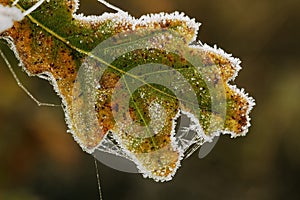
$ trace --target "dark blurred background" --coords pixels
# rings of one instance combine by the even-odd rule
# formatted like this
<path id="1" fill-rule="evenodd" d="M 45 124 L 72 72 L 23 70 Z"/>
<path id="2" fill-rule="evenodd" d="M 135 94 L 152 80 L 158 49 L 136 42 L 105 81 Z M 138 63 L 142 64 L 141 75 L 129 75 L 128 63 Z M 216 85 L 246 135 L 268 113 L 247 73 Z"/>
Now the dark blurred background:
<path id="1" fill-rule="evenodd" d="M 246 137 L 231 139 L 227 136 L 222 136 L 213 151 L 203 159 L 199 159 L 196 154 L 185 161 L 173 180 L 167 183 L 157 183 L 148 179 L 143 179 L 141 175 L 123 173 L 99 164 L 102 189 L 104 200 L 112 200 L 116 199 L 129 200 L 142 199 L 146 200 L 183 199 L 226 199 L 261 200 L 300 199 L 300 101 L 300 49 L 300 25 L 300 0 L 205 0 L 186 0 L 182 1 L 168 0 L 111 0 L 110 2 L 137 17 L 147 13 L 160 12 L 184 11 L 187 15 L 202 23 L 198 39 L 211 45 L 215 44 L 242 60 L 242 70 L 235 82 L 240 87 L 244 87 L 256 100 L 257 105 L 251 114 L 252 126 Z M 93 158 L 81 150 L 70 134 L 66 133 L 67 128 L 65 124 L 63 112 L 60 108 L 39 107 L 18 87 L 1 57 L 0 60 L 0 199 L 44 200 L 99 199 Z M 21 80 L 32 93 L 41 101 L 58 103 L 59 101 L 49 84 L 45 81 L 29 77 L 20 70 L 14 57 L 8 48 L 1 44 Z M 80 12 L 87 14 L 99 14 L 108 10 L 95 0 L 81 0 Z"/>

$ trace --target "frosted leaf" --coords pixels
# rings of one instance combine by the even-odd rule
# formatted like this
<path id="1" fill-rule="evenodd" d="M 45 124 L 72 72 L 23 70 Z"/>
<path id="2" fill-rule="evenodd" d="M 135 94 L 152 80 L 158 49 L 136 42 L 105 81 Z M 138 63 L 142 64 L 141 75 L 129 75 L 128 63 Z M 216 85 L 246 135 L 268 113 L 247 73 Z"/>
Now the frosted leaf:
<path id="1" fill-rule="evenodd" d="M 114 13 L 105 13 L 99 16 L 85 16 L 76 12 L 80 1 L 70 0 L 52 0 L 36 7 L 34 12 L 14 24 L 13 28 L 7 29 L 11 24 L 9 20 L 0 37 L 7 42 L 20 60 L 22 68 L 31 76 L 36 76 L 48 80 L 62 100 L 67 124 L 72 135 L 81 148 L 88 153 L 104 152 L 133 161 L 144 177 L 150 177 L 157 181 L 170 181 L 180 166 L 183 158 L 194 147 L 199 148 L 202 144 L 210 142 L 221 134 L 229 134 L 233 137 L 246 135 L 250 126 L 249 114 L 255 102 L 248 94 L 229 83 L 235 79 L 240 68 L 240 61 L 220 49 L 195 41 L 200 24 L 179 12 L 154 14 L 145 15 L 137 19 L 103 0 L 99 1 L 118 12 Z M 20 0 L 16 6 L 19 10 L 25 11 L 35 6 L 35 2 Z M 13 6 L 9 0 L 0 0 L 1 7 Z M 183 126 L 178 118 L 188 118 L 188 123 Z"/>

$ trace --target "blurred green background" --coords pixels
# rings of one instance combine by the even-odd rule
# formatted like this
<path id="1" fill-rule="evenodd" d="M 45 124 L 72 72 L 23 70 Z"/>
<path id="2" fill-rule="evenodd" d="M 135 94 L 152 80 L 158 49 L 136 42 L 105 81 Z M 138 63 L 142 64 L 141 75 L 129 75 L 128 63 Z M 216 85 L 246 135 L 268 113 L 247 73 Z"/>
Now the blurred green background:
<path id="1" fill-rule="evenodd" d="M 168 0 L 111 0 L 110 2 L 137 17 L 147 13 L 160 12 L 184 11 L 187 15 L 202 23 L 198 39 L 211 45 L 215 44 L 242 60 L 242 70 L 235 81 L 238 86 L 246 89 L 256 100 L 257 105 L 251 114 L 252 126 L 247 136 L 233 140 L 226 136 L 222 136 L 213 151 L 203 159 L 199 159 L 196 154 L 185 161 L 173 181 L 166 183 L 156 183 L 148 179 L 143 179 L 141 175 L 123 173 L 99 164 L 103 195 L 105 200 L 119 199 L 126 200 L 142 199 L 146 200 L 183 199 L 226 199 L 261 200 L 300 199 L 300 121 L 300 27 L 299 0 L 216 0 L 204 1 L 186 0 L 182 1 Z M 0 199 L 44 200 L 99 199 L 93 158 L 82 151 L 67 132 L 62 110 L 58 108 L 38 107 L 18 86 L 0 57 Z M 19 77 L 26 86 L 40 101 L 57 103 L 59 100 L 46 81 L 29 77 L 20 70 L 13 55 L 4 44 L 0 47 L 6 52 Z M 108 10 L 95 0 L 81 0 L 80 12 L 87 14 L 99 14 Z"/>

